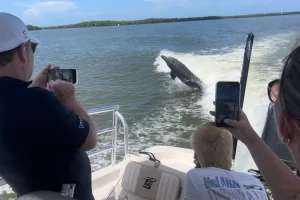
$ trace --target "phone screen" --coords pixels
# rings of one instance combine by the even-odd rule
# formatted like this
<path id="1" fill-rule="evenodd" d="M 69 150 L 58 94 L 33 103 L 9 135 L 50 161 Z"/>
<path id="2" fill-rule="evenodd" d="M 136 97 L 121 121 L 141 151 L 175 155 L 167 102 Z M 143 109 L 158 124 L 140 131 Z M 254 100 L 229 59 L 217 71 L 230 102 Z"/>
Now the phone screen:
<path id="1" fill-rule="evenodd" d="M 220 127 L 224 127 L 228 126 L 228 125 L 224 123 L 224 119 L 230 119 L 237 120 L 239 116 L 239 110 L 240 90 L 240 86 L 239 82 L 218 82 L 216 88 L 216 98 L 215 102 L 216 106 L 216 114 L 215 119 L 216 125 Z"/>
<path id="2" fill-rule="evenodd" d="M 76 70 L 74 69 L 60 69 L 58 70 L 54 69 L 50 69 L 48 72 L 48 81 L 53 80 L 62 80 L 70 82 L 75 84 L 76 82 L 77 84 L 77 77 Z"/>

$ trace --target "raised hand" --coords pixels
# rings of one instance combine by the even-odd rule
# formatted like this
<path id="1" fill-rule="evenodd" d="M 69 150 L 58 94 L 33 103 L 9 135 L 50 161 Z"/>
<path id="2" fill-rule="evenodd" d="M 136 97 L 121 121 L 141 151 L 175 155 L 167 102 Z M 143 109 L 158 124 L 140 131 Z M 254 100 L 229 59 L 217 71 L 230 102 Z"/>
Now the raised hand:
<path id="1" fill-rule="evenodd" d="M 244 143 L 246 143 L 245 144 L 253 141 L 253 139 L 257 139 L 258 136 L 252 127 L 246 115 L 240 107 L 239 117 L 241 118 L 237 121 L 238 120 L 225 119 L 224 122 L 231 127 L 222 127 L 228 130 L 232 135 Z M 215 116 L 215 111 L 210 111 L 211 116 Z M 213 102 L 214 104 L 216 103 L 214 102 Z"/>
<path id="2" fill-rule="evenodd" d="M 57 97 L 58 98 L 65 104 L 67 104 L 71 103 L 76 100 L 75 93 L 75 88 L 73 84 L 69 82 L 61 80 L 57 80 L 55 81 L 51 80 L 47 85 L 47 90 L 49 90 L 53 92 Z"/>
<path id="3" fill-rule="evenodd" d="M 28 87 L 39 87 L 45 89 L 46 89 L 48 81 L 48 76 L 47 78 L 48 72 L 48 70 L 51 69 L 51 65 L 49 63 L 46 67 L 36 74 L 36 75 L 33 79 L 32 84 Z M 55 67 L 52 68 L 54 69 L 60 69 L 60 67 L 59 66 L 55 66 Z"/>

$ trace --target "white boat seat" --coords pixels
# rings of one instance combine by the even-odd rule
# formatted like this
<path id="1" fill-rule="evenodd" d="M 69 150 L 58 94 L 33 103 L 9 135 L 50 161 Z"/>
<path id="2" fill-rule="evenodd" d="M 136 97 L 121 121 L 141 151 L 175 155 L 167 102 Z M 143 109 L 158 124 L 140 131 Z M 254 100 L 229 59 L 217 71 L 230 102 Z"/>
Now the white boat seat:
<path id="1" fill-rule="evenodd" d="M 17 200 L 75 200 L 75 199 L 68 196 L 64 196 L 59 193 L 51 191 L 35 191 L 21 196 L 16 199 Z"/>
<path id="2" fill-rule="evenodd" d="M 142 163 L 131 161 L 126 165 L 125 170 L 121 170 L 120 179 L 121 184 L 116 189 L 116 193 L 115 197 L 119 200 L 178 200 L 181 192 L 181 184 L 180 179 L 176 176 L 167 172 L 161 168 L 157 167 L 159 163 L 152 162 L 154 166 L 145 165 Z"/>

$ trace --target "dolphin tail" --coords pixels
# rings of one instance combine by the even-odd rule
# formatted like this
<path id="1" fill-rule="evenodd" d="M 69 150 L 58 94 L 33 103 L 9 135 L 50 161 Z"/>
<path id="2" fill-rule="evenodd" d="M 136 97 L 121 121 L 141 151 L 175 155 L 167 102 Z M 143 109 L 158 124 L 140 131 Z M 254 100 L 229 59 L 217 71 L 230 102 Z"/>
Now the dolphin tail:
<path id="1" fill-rule="evenodd" d="M 172 79 L 174 80 L 177 76 L 175 76 L 177 75 L 173 72 L 170 73 Z"/>

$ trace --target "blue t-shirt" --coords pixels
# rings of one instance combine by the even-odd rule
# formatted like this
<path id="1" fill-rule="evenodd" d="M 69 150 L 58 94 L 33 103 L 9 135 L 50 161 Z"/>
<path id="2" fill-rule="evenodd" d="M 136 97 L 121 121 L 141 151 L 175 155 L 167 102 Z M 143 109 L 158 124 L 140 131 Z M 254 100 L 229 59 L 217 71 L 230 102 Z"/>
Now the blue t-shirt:
<path id="1" fill-rule="evenodd" d="M 199 200 L 197 199 L 206 200 L 268 200 L 267 194 L 263 185 L 259 180 L 249 174 L 232 171 L 211 167 L 207 168 L 195 168 L 188 171 L 186 178 L 186 189 L 184 197 L 184 200 Z"/>

